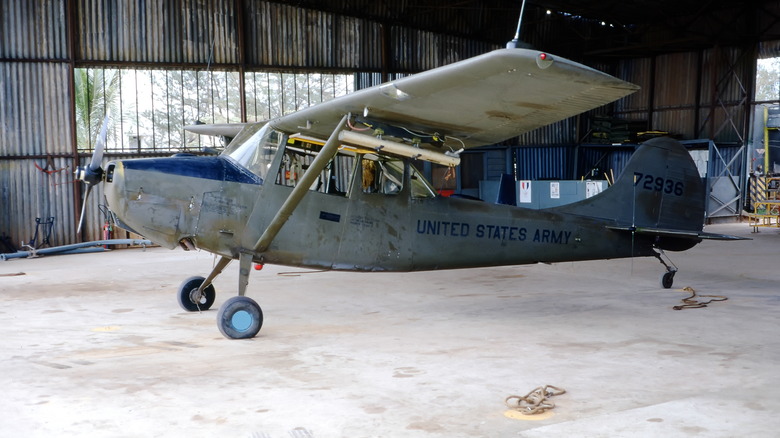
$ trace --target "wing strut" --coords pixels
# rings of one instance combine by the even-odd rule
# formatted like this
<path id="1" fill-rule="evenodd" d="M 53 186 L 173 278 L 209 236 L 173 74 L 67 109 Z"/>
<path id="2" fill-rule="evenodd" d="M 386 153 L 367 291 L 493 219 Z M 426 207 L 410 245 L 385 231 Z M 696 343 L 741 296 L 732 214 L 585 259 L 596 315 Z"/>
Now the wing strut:
<path id="1" fill-rule="evenodd" d="M 299 180 L 295 187 L 254 246 L 253 251 L 256 253 L 264 252 L 270 245 L 273 240 L 294 211 L 300 202 L 306 195 L 317 177 L 325 168 L 330 160 L 337 154 L 339 147 L 339 133 L 343 130 L 351 114 L 347 114 L 341 120 L 330 136 L 320 152 Z"/>

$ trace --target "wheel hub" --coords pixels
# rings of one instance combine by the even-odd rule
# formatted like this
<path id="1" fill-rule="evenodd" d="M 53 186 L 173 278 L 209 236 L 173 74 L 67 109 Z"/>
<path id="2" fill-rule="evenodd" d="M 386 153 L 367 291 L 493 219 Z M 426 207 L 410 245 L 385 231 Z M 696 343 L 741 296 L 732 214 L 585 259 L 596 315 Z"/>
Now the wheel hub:
<path id="1" fill-rule="evenodd" d="M 246 311 L 242 310 L 235 313 L 231 318 L 231 323 L 236 330 L 243 332 L 247 330 L 251 325 L 253 321 L 252 315 Z"/>
<path id="2" fill-rule="evenodd" d="M 189 297 L 192 303 L 198 304 L 202 304 L 201 305 L 206 303 L 206 296 L 201 291 L 200 293 L 198 288 L 194 288 L 189 294 Z"/>

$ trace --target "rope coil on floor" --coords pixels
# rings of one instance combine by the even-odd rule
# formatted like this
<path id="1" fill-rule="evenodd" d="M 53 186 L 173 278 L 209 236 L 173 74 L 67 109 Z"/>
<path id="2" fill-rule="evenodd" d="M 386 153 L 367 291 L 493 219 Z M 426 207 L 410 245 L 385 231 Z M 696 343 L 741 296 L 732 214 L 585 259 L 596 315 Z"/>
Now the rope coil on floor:
<path id="1" fill-rule="evenodd" d="M 724 296 L 714 295 L 698 295 L 694 289 L 690 287 L 685 287 L 682 291 L 691 293 L 691 295 L 681 300 L 684 303 L 681 305 L 673 306 L 673 310 L 680 310 L 688 308 L 698 308 L 707 307 L 707 305 L 713 302 L 724 301 L 728 300 L 728 298 Z M 697 297 L 702 298 L 713 298 L 707 301 L 700 301 L 696 300 Z"/>
<path id="2" fill-rule="evenodd" d="M 524 396 L 511 395 L 505 399 L 506 406 L 519 412 L 524 415 L 530 415 L 539 414 L 555 407 L 554 403 L 548 400 L 549 397 L 565 394 L 566 390 L 550 385 L 538 387 Z"/>

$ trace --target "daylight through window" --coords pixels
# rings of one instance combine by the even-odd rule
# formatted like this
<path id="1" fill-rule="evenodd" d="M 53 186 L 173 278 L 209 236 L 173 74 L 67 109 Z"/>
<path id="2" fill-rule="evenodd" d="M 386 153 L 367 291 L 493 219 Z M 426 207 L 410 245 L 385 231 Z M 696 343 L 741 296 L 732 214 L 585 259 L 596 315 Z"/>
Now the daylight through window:
<path id="1" fill-rule="evenodd" d="M 107 153 L 147 153 L 200 151 L 207 147 L 223 147 L 219 139 L 185 132 L 183 126 L 198 123 L 241 123 L 240 77 L 238 72 L 214 71 L 84 68 L 76 69 L 74 83 L 76 98 L 77 142 L 79 152 L 92 152 L 107 111 L 109 115 L 109 131 L 106 148 Z M 247 121 L 252 122 L 278 117 L 354 91 L 354 76 L 349 74 L 246 72 L 245 77 L 246 107 Z"/>

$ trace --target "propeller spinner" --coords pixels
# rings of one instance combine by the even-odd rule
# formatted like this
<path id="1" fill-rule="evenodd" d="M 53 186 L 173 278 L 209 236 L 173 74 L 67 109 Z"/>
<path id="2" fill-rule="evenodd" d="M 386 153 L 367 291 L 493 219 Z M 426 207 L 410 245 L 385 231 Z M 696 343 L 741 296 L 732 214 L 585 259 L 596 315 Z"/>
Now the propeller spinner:
<path id="1" fill-rule="evenodd" d="M 86 206 L 89 195 L 93 187 L 102 181 L 104 172 L 101 166 L 106 141 L 109 118 L 109 114 L 106 114 L 100 133 L 95 145 L 94 151 L 89 164 L 84 167 L 78 166 L 75 171 L 76 179 L 85 182 L 87 189 L 82 205 L 77 232 L 80 234 L 84 219 Z"/>

